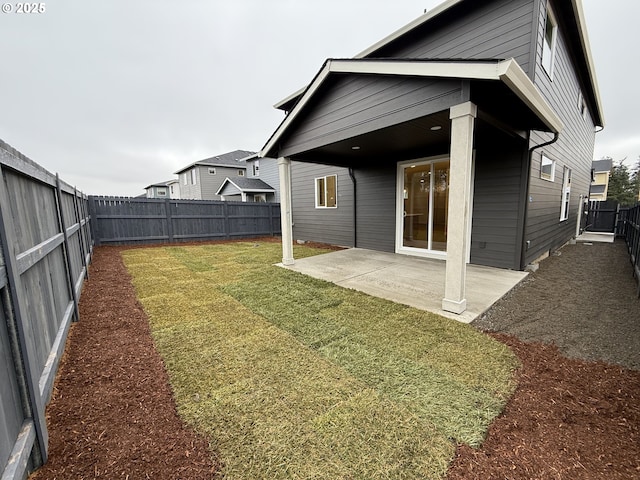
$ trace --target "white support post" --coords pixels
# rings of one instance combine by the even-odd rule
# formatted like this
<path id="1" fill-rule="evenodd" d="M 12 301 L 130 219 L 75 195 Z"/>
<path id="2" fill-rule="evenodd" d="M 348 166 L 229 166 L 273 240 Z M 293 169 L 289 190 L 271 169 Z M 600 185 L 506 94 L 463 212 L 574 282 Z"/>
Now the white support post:
<path id="1" fill-rule="evenodd" d="M 291 162 L 289 158 L 282 157 L 278 159 L 280 183 L 280 193 L 282 244 L 283 257 L 282 260 L 283 265 L 294 265 L 293 250 L 292 209 L 291 174 Z"/>
<path id="2" fill-rule="evenodd" d="M 445 287 L 445 296 L 442 301 L 442 310 L 460 314 L 466 310 L 466 265 L 469 237 L 469 224 L 470 208 L 472 156 L 473 152 L 473 136 L 477 107 L 472 102 L 467 102 L 450 108 L 451 130 L 450 173 L 448 216 L 447 251 Z"/>

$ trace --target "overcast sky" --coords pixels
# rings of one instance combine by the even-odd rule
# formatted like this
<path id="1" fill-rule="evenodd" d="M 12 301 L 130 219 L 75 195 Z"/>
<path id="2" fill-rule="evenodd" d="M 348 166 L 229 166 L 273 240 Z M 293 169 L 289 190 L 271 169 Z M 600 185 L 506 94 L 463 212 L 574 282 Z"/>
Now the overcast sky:
<path id="1" fill-rule="evenodd" d="M 326 58 L 352 57 L 440 3 L 440 0 L 93 0 L 45 0 L 45 13 L 15 14 L 17 2 L 8 1 L 14 12 L 0 14 L 0 138 L 69 183 L 89 194 L 139 195 L 148 184 L 171 179 L 174 171 L 191 162 L 237 149 L 259 151 L 284 116 L 271 105 L 309 83 Z M 604 107 L 606 130 L 597 134 L 595 157 L 610 156 L 617 160 L 627 157 L 630 166 L 640 157 L 640 122 L 638 92 L 640 56 L 637 49 L 637 24 L 640 13 L 639 0 L 582 0 Z"/>

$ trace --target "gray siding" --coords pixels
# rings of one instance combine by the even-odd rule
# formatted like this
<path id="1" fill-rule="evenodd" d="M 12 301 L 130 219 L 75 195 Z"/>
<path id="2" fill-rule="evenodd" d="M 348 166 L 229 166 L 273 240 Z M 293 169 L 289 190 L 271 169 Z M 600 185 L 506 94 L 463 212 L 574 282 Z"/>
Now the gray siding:
<path id="1" fill-rule="evenodd" d="M 191 183 L 191 169 L 184 172 L 179 175 L 180 188 L 180 198 L 187 199 L 202 199 L 201 186 L 201 176 L 199 171 L 197 167 L 193 167 L 196 168 L 196 184 Z M 186 175 L 186 185 L 184 180 Z"/>
<path id="2" fill-rule="evenodd" d="M 355 170 L 357 185 L 357 247 L 389 252 L 395 252 L 395 239 L 396 217 L 395 211 L 396 199 L 396 163 L 392 162 L 390 164 L 365 170 Z"/>
<path id="3" fill-rule="evenodd" d="M 514 58 L 526 73 L 530 70 L 530 47 L 534 15 L 534 2 L 530 0 L 502 0 L 493 2 L 476 2 L 471 8 L 468 1 L 460 7 L 454 7 L 452 14 L 445 14 L 442 21 L 437 21 L 417 33 L 423 36 L 410 43 L 406 40 L 399 41 L 372 55 L 376 57 L 424 58 L 441 59 L 503 59 Z M 470 8 L 474 10 L 465 15 Z"/>
<path id="4" fill-rule="evenodd" d="M 268 201 L 280 202 L 280 186 L 277 159 L 266 157 L 259 159 L 259 175 L 256 177 L 253 176 L 252 161 L 247 161 L 247 175 L 251 178 L 259 178 L 270 186 L 276 190 L 275 197 L 268 195 Z"/>
<path id="5" fill-rule="evenodd" d="M 211 166 L 216 169 L 216 174 L 212 175 L 208 173 L 208 169 L 212 167 L 199 166 L 199 181 L 201 185 L 201 200 L 219 200 L 222 198 L 216 193 L 224 181 L 228 177 L 231 179 L 237 178 L 239 169 L 244 171 L 244 165 L 240 165 L 237 167 L 229 167 Z"/>
<path id="6" fill-rule="evenodd" d="M 530 197 L 526 221 L 525 238 L 530 244 L 525 256 L 525 263 L 529 263 L 547 252 L 558 248 L 569 240 L 575 232 L 580 195 L 588 196 L 591 177 L 591 169 L 595 138 L 595 125 L 589 111 L 584 119 L 578 109 L 578 98 L 580 91 L 580 84 L 570 60 L 570 56 L 561 26 L 559 26 L 553 81 L 541 65 L 542 43 L 546 14 L 544 3 L 538 15 L 539 32 L 536 52 L 535 83 L 546 99 L 559 115 L 564 123 L 565 128 L 556 143 L 534 152 L 531 165 L 529 193 Z M 568 221 L 560 222 L 562 182 L 563 166 L 572 168 L 571 202 Z M 556 161 L 556 173 L 554 183 L 540 179 L 540 166 L 542 153 Z M 531 147 L 552 139 L 549 135 L 533 132 L 531 138 Z"/>
<path id="7" fill-rule="evenodd" d="M 462 81 L 456 80 L 440 80 L 356 75 L 351 77 L 335 79 L 322 97 L 322 101 L 303 118 L 285 141 L 280 151 L 280 156 L 291 156 L 297 153 L 418 118 L 443 110 L 451 105 L 463 101 Z"/>
<path id="8" fill-rule="evenodd" d="M 495 145 L 500 145 L 500 149 L 491 148 L 489 139 L 484 139 L 481 147 L 477 149 L 474 188 L 471 247 L 471 263 L 481 265 L 520 270 L 522 235 L 522 216 L 524 196 L 522 189 L 524 182 L 523 175 L 527 172 L 523 168 L 526 157 L 526 142 L 522 141 L 517 142 L 504 137 L 494 137 Z"/>
<path id="9" fill-rule="evenodd" d="M 293 232 L 294 240 L 309 240 L 344 246 L 353 246 L 353 185 L 347 169 L 338 167 L 314 164 L 305 164 L 293 161 L 292 166 L 292 197 Z M 315 178 L 337 174 L 337 208 L 315 209 Z"/>

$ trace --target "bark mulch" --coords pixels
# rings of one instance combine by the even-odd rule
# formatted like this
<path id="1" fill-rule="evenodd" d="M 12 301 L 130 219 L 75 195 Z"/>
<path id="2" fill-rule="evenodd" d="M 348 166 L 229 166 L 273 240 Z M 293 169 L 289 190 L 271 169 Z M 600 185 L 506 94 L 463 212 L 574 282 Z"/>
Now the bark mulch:
<path id="1" fill-rule="evenodd" d="M 80 302 L 80 322 L 72 325 L 51 401 L 47 408 L 47 421 L 49 432 L 49 460 L 32 478 L 40 480 L 104 478 L 109 479 L 210 479 L 219 468 L 207 442 L 184 425 L 177 414 L 164 365 L 153 344 L 147 319 L 137 300 L 118 247 L 97 247 L 90 268 L 90 277 L 84 286 Z"/>
<path id="2" fill-rule="evenodd" d="M 479 450 L 460 445 L 446 479 L 640 479 L 640 372 L 638 368 L 638 333 L 640 303 L 627 292 L 636 290 L 629 269 L 620 245 L 584 250 L 589 246 L 577 245 L 563 248 L 560 253 L 543 262 L 540 270 L 494 306 L 476 325 L 482 329 L 503 332 L 491 334 L 512 348 L 523 365 L 517 374 L 519 385 L 502 415 L 491 425 L 486 441 Z M 124 247 L 97 247 L 95 251 L 89 280 L 85 283 L 80 304 L 81 322 L 72 326 L 51 402 L 47 409 L 50 449 L 48 463 L 32 476 L 35 480 L 75 478 L 186 479 L 214 478 L 219 469 L 214 448 L 179 421 L 162 362 L 154 348 L 146 318 L 137 300 L 119 253 Z M 588 251 L 592 261 L 584 258 Z"/>

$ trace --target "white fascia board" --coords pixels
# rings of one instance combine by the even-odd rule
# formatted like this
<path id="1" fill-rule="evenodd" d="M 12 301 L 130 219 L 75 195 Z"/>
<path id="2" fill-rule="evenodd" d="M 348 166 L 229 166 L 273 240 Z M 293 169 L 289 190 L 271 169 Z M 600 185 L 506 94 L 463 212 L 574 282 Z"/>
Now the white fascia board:
<path id="1" fill-rule="evenodd" d="M 502 81 L 555 133 L 560 132 L 564 127 L 560 119 L 525 73 L 514 59 L 492 62 L 440 62 L 418 61 L 391 61 L 365 60 L 327 60 L 323 68 L 300 100 L 279 127 L 260 153 L 260 157 L 264 157 L 277 142 L 282 134 L 298 115 L 330 73 L 366 74 L 428 77 Z"/>
<path id="2" fill-rule="evenodd" d="M 226 177 L 219 188 L 216 193 L 216 195 L 221 195 L 221 193 L 220 193 L 224 188 L 227 183 L 231 183 L 239 192 L 243 191 L 228 177 Z"/>
<path id="3" fill-rule="evenodd" d="M 448 10 L 463 0 L 448 0 L 428 11 L 408 24 L 394 32 L 368 48 L 358 54 L 353 58 L 363 58 L 385 46 L 400 37 L 430 20 L 435 17 Z"/>
<path id="4" fill-rule="evenodd" d="M 327 61 L 321 70 L 317 75 L 302 97 L 295 106 L 293 110 L 289 113 L 257 156 L 263 159 L 275 144 L 281 135 L 288 127 L 303 107 L 315 93 L 315 92 L 324 81 L 330 72 L 331 60 L 327 60 Z"/>
<path id="5" fill-rule="evenodd" d="M 582 47 L 588 66 L 589 74 L 593 89 L 599 116 L 603 127 L 605 122 L 601 98 L 597 79 L 595 73 L 595 68 L 591 51 L 590 43 L 582 4 L 582 0 L 572 0 L 573 9 L 577 21 Z"/>
<path id="6" fill-rule="evenodd" d="M 242 191 L 244 192 L 251 193 L 275 193 L 275 189 L 243 189 Z"/>
<path id="7" fill-rule="evenodd" d="M 358 60 L 367 56 L 428 21 L 448 10 L 459 3 L 464 0 L 447 0 L 409 23 L 358 54 L 354 58 Z M 273 108 L 280 109 L 284 105 L 300 95 L 304 92 L 306 87 L 303 87 L 275 104 Z"/>
<path id="8" fill-rule="evenodd" d="M 558 133 L 564 129 L 564 125 L 559 117 L 547 102 L 539 91 L 530 79 L 514 59 L 510 59 L 499 63 L 499 79 L 509 87 L 551 130 L 554 133 Z"/>

